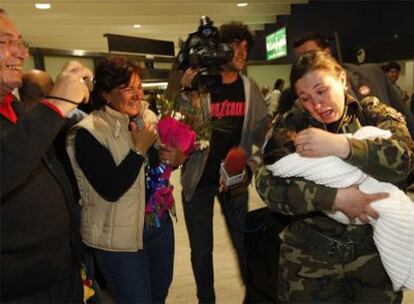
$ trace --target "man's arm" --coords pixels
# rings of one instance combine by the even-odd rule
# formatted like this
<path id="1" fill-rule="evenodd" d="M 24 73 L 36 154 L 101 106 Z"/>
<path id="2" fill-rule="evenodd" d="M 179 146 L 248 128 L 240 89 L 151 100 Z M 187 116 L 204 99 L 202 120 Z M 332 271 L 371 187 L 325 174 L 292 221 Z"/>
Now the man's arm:
<path id="1" fill-rule="evenodd" d="M 28 177 L 33 172 L 34 166 L 38 164 L 40 160 L 45 154 L 52 144 L 55 137 L 64 124 L 64 119 L 53 110 L 45 105 L 40 104 L 16 122 L 18 123 L 9 130 L 1 130 L 0 158 L 1 176 L 1 197 L 2 197 L 18 186 L 24 184 Z"/>
<path id="2" fill-rule="evenodd" d="M 19 118 L 16 124 L 7 130 L 1 130 L 1 147 L 0 152 L 1 180 L 1 196 L 5 195 L 18 186 L 23 184 L 49 148 L 57 134 L 64 124 L 63 116 L 67 115 L 71 111 L 80 103 L 88 99 L 89 91 L 84 78 L 92 78 L 92 73 L 86 68 L 78 62 L 72 61 L 65 65 L 57 78 L 56 82 L 50 94 L 57 98 L 48 98 L 47 102 L 38 106 L 23 117 Z"/>

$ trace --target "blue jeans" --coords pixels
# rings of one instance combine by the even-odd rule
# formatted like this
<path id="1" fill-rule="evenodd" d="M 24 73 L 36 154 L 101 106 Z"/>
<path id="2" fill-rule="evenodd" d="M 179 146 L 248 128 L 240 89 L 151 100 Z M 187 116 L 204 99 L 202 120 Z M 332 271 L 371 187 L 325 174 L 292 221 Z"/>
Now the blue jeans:
<path id="1" fill-rule="evenodd" d="M 186 224 L 190 242 L 191 252 L 191 261 L 197 287 L 197 296 L 200 303 L 215 303 L 214 277 L 212 253 L 213 249 L 213 211 L 214 201 L 216 194 L 220 203 L 225 220 L 232 242 L 237 254 L 240 269 L 243 281 L 246 279 L 247 268 L 245 248 L 244 243 L 245 219 L 247 211 L 248 197 L 248 192 L 234 196 L 229 192 L 221 193 L 217 193 L 217 187 L 204 187 L 197 188 L 191 200 L 185 201 L 183 196 L 183 207 Z"/>
<path id="2" fill-rule="evenodd" d="M 95 257 L 100 268 L 114 294 L 114 301 L 117 303 L 164 303 L 168 293 L 168 290 L 171 284 L 173 275 L 174 247 L 174 232 L 171 218 L 168 213 L 161 218 L 161 228 L 145 225 L 144 230 L 144 243 L 143 250 L 136 252 L 111 252 L 102 250 L 94 249 Z"/>

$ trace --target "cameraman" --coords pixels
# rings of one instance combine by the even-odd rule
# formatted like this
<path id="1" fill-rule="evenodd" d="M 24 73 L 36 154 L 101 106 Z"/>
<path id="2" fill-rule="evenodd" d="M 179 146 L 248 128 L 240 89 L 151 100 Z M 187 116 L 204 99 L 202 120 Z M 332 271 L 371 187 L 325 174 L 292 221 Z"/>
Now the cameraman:
<path id="1" fill-rule="evenodd" d="M 223 191 L 223 186 L 219 185 L 220 177 L 219 170 L 221 161 L 225 158 L 229 150 L 236 145 L 242 147 L 250 158 L 253 144 L 261 146 L 263 140 L 267 114 L 265 102 L 256 83 L 242 74 L 253 38 L 246 25 L 237 22 L 221 25 L 219 33 L 221 43 L 227 43 L 232 46 L 234 53 L 232 60 L 220 67 L 222 81 L 211 90 L 211 119 L 222 126 L 218 129 L 213 129 L 209 147 L 203 151 L 198 150 L 191 154 L 182 171 L 181 178 L 183 193 L 183 204 L 185 219 L 191 247 L 191 261 L 197 287 L 197 296 L 200 303 L 215 303 L 215 298 L 212 255 L 213 245 L 213 229 L 212 224 L 214 200 L 216 196 L 220 202 L 230 236 L 237 255 L 242 278 L 245 283 L 246 277 L 246 258 L 244 244 L 244 222 L 247 211 L 248 195 L 247 188 L 249 180 L 227 191 Z M 197 70 L 189 68 L 185 72 L 181 80 L 182 87 L 188 88 L 197 74 Z M 193 92 L 186 95 L 193 101 L 198 98 L 198 94 Z M 248 169 L 251 178 L 252 168 Z M 249 164 L 255 163 L 250 159 Z"/>

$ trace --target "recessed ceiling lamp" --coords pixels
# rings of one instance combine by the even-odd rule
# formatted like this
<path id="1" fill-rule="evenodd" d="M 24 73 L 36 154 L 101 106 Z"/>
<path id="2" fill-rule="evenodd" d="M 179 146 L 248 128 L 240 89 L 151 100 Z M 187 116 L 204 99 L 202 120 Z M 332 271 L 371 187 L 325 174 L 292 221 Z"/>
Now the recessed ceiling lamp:
<path id="1" fill-rule="evenodd" d="M 168 84 L 168 82 L 154 82 L 150 83 L 142 83 L 142 87 L 145 88 L 153 88 L 158 87 L 162 89 L 166 89 Z"/>
<path id="2" fill-rule="evenodd" d="M 76 56 L 83 56 L 85 54 L 85 50 L 73 50 L 73 55 Z"/>
<path id="3" fill-rule="evenodd" d="M 44 10 L 49 9 L 51 8 L 51 4 L 49 3 L 36 3 L 35 6 L 37 9 L 41 9 Z"/>
<path id="4" fill-rule="evenodd" d="M 246 2 L 241 2 L 236 4 L 238 5 L 236 6 L 240 7 L 244 7 L 248 6 L 248 3 Z"/>
<path id="5" fill-rule="evenodd" d="M 141 25 L 139 24 L 134 24 L 133 27 L 136 28 L 141 28 Z"/>

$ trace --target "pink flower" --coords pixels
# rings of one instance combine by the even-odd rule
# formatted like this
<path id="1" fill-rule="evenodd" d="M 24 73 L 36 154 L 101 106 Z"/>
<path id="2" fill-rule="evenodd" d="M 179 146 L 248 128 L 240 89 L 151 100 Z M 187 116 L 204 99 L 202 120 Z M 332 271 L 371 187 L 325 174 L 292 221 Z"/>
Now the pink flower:
<path id="1" fill-rule="evenodd" d="M 171 166 L 160 164 L 158 169 L 165 167 L 164 171 L 160 170 L 160 174 L 150 175 L 148 176 L 154 185 L 151 190 L 152 192 L 151 196 L 145 207 L 145 211 L 148 216 L 147 218 L 148 222 L 155 221 L 156 225 L 159 225 L 159 219 L 174 206 L 173 187 L 172 185 L 165 186 L 164 182 L 169 180 L 173 168 Z M 158 130 L 161 142 L 166 145 L 178 148 L 183 151 L 186 156 L 192 151 L 195 145 L 196 133 L 186 124 L 171 117 L 163 117 L 158 123 Z"/>
<path id="2" fill-rule="evenodd" d="M 193 150 L 195 144 L 196 134 L 191 128 L 190 126 L 171 117 L 163 117 L 158 123 L 158 129 L 161 141 L 164 144 L 180 148 L 186 156 Z"/>
<path id="3" fill-rule="evenodd" d="M 151 195 L 150 199 L 147 204 L 145 208 L 145 213 L 150 214 L 154 211 L 158 214 L 159 218 L 160 216 L 161 218 L 165 211 L 169 210 L 170 209 L 174 206 L 175 200 L 174 202 L 173 191 L 174 187 L 172 185 L 170 186 L 163 186 L 161 187 Z M 154 209 L 154 201 L 155 202 L 155 211 Z"/>
<path id="4" fill-rule="evenodd" d="M 173 187 L 174 186 L 169 186 L 171 187 L 163 187 L 156 191 L 155 196 L 155 200 L 158 211 L 159 216 L 162 217 L 165 211 L 169 210 L 170 209 L 174 206 Z"/>

